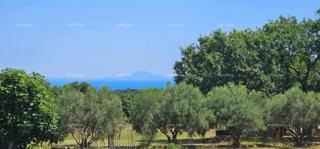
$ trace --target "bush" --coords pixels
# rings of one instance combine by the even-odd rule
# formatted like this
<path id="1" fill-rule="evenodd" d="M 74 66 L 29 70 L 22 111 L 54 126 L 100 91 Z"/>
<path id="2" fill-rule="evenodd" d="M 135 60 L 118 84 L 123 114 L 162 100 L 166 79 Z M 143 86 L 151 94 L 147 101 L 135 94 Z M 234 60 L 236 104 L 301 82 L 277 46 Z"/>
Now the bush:
<path id="1" fill-rule="evenodd" d="M 174 143 L 170 143 L 169 145 L 168 143 L 168 149 L 178 149 L 178 148 Z"/>

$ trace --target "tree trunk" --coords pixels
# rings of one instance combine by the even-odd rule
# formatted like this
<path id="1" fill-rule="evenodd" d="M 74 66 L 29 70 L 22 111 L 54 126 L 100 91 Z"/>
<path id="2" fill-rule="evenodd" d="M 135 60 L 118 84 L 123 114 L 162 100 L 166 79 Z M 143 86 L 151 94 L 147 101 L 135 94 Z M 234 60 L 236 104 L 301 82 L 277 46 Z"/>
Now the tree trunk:
<path id="1" fill-rule="evenodd" d="M 82 138 L 81 141 L 80 147 L 81 149 L 85 149 L 89 148 L 89 144 L 87 138 Z"/>
<path id="2" fill-rule="evenodd" d="M 172 143 L 177 144 L 177 134 L 179 133 L 176 133 L 172 134 Z"/>
<path id="3" fill-rule="evenodd" d="M 304 92 L 307 92 L 309 88 L 307 82 L 303 81 L 301 83 L 301 87 Z"/>
<path id="4" fill-rule="evenodd" d="M 14 146 L 14 142 L 12 141 L 10 141 L 8 145 L 8 149 L 13 149 Z"/>
<path id="5" fill-rule="evenodd" d="M 168 135 L 166 135 L 168 142 L 168 143 L 172 143 L 172 140 L 170 136 Z"/>
<path id="6" fill-rule="evenodd" d="M 168 143 L 172 143 L 172 140 L 169 134 L 168 135 L 165 131 L 161 131 L 167 138 Z"/>
<path id="7" fill-rule="evenodd" d="M 13 149 L 22 148 L 26 148 L 26 144 L 23 143 L 19 144 L 12 140 L 13 139 L 7 140 L 6 140 L 2 138 L 2 140 L 0 142 L 0 148 L 3 149 Z"/>
<path id="8" fill-rule="evenodd" d="M 235 148 L 240 148 L 240 136 L 236 135 L 235 135 L 233 137 L 233 142 L 232 147 Z"/>
<path id="9" fill-rule="evenodd" d="M 242 131 L 242 129 L 237 127 L 229 127 L 228 130 L 233 138 L 233 145 L 232 143 L 233 148 L 240 148 L 240 138 Z"/>
<path id="10" fill-rule="evenodd" d="M 115 149 L 114 140 L 114 134 L 108 134 L 108 145 L 109 149 Z"/>
<path id="11" fill-rule="evenodd" d="M 297 146 L 301 146 L 304 145 L 304 140 L 303 142 L 304 138 L 304 134 L 302 133 L 299 134 L 295 136 L 296 144 Z"/>
<path id="12" fill-rule="evenodd" d="M 304 142 L 303 142 L 305 134 L 305 130 L 302 128 L 298 129 L 298 128 L 294 130 L 290 129 L 288 129 L 295 142 L 295 145 L 300 146 L 302 146 Z"/>

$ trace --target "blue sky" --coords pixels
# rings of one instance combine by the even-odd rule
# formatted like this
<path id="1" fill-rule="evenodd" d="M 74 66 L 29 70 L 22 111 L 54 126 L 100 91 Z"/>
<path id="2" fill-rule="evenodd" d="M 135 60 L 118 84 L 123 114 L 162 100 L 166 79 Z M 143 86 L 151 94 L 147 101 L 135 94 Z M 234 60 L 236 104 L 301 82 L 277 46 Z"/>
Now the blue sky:
<path id="1" fill-rule="evenodd" d="M 200 35 L 205 35 L 219 28 L 228 31 L 234 28 L 254 28 L 262 25 L 271 19 L 276 19 L 280 15 L 294 15 L 300 19 L 304 17 L 311 18 L 316 18 L 314 11 L 320 8 L 320 0 L 270 0 L 266 1 L 230 0 L 112 0 L 0 0 L 0 69 L 10 67 L 39 72 L 47 77 L 68 77 L 99 78 L 126 75 L 142 70 L 165 76 L 171 75 L 174 62 L 180 58 L 179 47 L 195 42 Z"/>

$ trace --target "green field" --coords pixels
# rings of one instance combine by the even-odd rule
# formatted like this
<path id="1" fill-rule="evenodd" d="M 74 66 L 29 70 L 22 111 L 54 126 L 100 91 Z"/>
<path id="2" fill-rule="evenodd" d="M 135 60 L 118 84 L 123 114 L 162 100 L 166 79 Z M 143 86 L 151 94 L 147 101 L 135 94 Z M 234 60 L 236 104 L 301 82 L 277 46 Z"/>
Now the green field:
<path id="1" fill-rule="evenodd" d="M 131 127 L 126 127 L 125 129 L 121 130 L 120 135 L 119 132 L 116 136 L 115 141 L 116 145 L 132 145 L 136 146 L 140 145 L 143 141 L 143 137 L 132 129 Z M 159 132 L 158 132 L 155 137 L 152 143 L 153 144 L 166 144 L 166 141 L 167 139 L 165 135 Z M 67 136 L 64 141 L 56 145 L 75 145 L 76 143 L 74 139 L 73 139 L 71 135 Z M 178 139 L 198 139 L 202 138 L 201 136 L 197 135 L 195 135 L 191 137 L 186 133 L 183 133 L 178 135 Z M 101 146 L 101 144 L 103 144 L 107 145 L 107 139 L 103 140 L 98 140 L 91 145 L 96 146 Z M 215 131 L 213 130 L 211 130 L 206 133 L 205 138 L 213 138 L 215 135 Z"/>
<path id="2" fill-rule="evenodd" d="M 191 137 L 186 133 L 178 134 L 179 143 L 175 146 L 178 148 L 186 148 L 199 149 L 222 148 L 231 148 L 232 141 L 225 141 L 218 143 L 200 143 L 195 140 L 204 139 L 200 135 L 195 135 Z M 128 126 L 124 129 L 120 131 L 122 132 L 116 136 L 115 144 L 118 146 L 140 146 L 143 141 L 143 137 L 132 129 L 132 128 Z M 242 148 L 253 148 L 257 149 L 261 148 L 266 149 L 270 149 L 274 148 L 285 149 L 296 148 L 289 143 L 271 142 L 265 143 L 258 141 L 247 141 L 245 140 L 241 142 Z M 167 140 L 166 136 L 159 132 L 158 132 L 149 147 L 150 148 L 158 149 L 167 148 Z M 74 146 L 77 144 L 70 134 L 64 141 L 57 144 L 51 146 L 54 147 L 63 148 L 67 146 Z M 107 139 L 102 140 L 98 140 L 93 143 L 90 147 L 97 148 L 103 148 L 103 146 L 107 146 Z M 215 130 L 211 128 L 206 134 L 204 138 L 212 138 L 215 136 Z M 302 148 L 320 149 L 320 143 L 318 144 L 308 145 Z M 38 145 L 33 147 L 33 149 L 48 149 L 52 147 L 44 144 L 42 146 Z"/>

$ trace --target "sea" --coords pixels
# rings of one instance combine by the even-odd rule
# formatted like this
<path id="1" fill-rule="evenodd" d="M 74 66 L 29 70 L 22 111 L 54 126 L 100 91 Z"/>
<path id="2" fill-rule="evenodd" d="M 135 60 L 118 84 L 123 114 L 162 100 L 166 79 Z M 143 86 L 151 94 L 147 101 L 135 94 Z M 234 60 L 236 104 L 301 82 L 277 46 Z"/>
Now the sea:
<path id="1" fill-rule="evenodd" d="M 48 79 L 48 82 L 53 86 L 61 86 L 74 82 L 86 82 L 90 84 L 94 87 L 98 89 L 102 87 L 107 87 L 113 90 L 118 90 L 133 89 L 137 89 L 156 88 L 164 88 L 169 84 L 174 84 L 174 80 L 173 79 L 171 80 L 105 80 L 101 79 L 95 80 L 85 80 L 67 79 Z"/>

